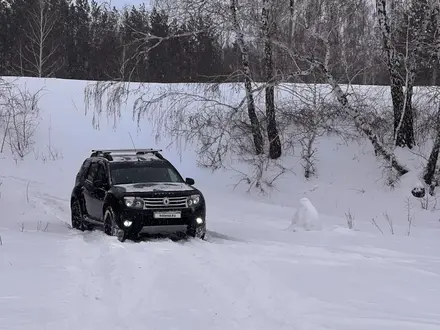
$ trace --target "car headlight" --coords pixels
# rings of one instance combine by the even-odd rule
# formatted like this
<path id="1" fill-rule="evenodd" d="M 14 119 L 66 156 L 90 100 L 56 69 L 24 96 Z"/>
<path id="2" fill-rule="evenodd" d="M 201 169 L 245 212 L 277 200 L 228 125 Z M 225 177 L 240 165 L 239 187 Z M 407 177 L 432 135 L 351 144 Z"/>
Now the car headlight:
<path id="1" fill-rule="evenodd" d="M 188 200 L 187 198 L 187 203 L 188 207 L 192 207 L 200 203 L 201 196 L 197 194 L 198 195 L 193 195 L 189 196 Z"/>
<path id="2" fill-rule="evenodd" d="M 135 197 L 124 197 L 124 202 L 127 207 L 132 208 L 140 209 L 144 208 L 144 202 L 141 198 Z"/>

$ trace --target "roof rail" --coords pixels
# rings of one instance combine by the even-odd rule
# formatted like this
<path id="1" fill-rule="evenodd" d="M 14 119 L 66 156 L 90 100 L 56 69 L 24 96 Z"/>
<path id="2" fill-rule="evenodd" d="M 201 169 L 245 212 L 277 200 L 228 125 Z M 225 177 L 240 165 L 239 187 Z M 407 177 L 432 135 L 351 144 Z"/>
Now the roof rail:
<path id="1" fill-rule="evenodd" d="M 91 149 L 92 153 L 90 157 L 104 156 L 106 158 L 110 158 L 112 157 L 107 157 L 111 154 L 118 154 L 118 156 L 138 156 L 148 154 L 152 154 L 156 156 L 161 159 L 163 159 L 163 156 L 159 153 L 163 151 L 161 150 L 163 149 L 154 149 L 151 148 L 147 149 Z"/>
<path id="2" fill-rule="evenodd" d="M 94 149 L 93 148 L 92 153 L 136 153 L 142 154 L 143 153 L 147 153 L 162 152 L 162 150 L 160 149 L 154 149 L 151 148 L 147 149 Z"/>

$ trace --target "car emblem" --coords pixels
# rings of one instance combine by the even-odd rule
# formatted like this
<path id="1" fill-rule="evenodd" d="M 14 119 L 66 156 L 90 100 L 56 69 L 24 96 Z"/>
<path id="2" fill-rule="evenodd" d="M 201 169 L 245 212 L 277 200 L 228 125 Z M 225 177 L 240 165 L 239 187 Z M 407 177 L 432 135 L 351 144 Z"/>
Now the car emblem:
<path id="1" fill-rule="evenodd" d="M 170 202 L 168 198 L 166 196 L 163 200 L 163 204 L 166 206 L 169 205 L 169 201 Z"/>

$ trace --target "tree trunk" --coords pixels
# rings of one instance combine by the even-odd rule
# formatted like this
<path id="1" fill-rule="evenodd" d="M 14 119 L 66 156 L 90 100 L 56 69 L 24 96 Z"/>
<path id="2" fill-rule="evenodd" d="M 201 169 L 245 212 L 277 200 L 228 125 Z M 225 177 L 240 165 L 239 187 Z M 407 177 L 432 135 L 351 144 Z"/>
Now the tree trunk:
<path id="1" fill-rule="evenodd" d="M 401 146 L 402 140 L 403 140 L 403 136 L 401 132 L 402 127 L 399 128 L 399 124 L 401 120 L 402 115 L 402 111 L 404 108 L 404 97 L 403 88 L 401 83 L 400 78 L 395 79 L 391 77 L 390 82 L 391 80 L 391 87 L 390 85 L 393 108 L 394 126 L 393 124 L 394 132 L 395 142 L 397 146 Z"/>
<path id="2" fill-rule="evenodd" d="M 332 88 L 338 101 L 346 112 L 354 121 L 356 127 L 362 131 L 372 143 L 376 153 L 382 156 L 386 161 L 390 162 L 392 167 L 397 171 L 400 176 L 408 173 L 408 170 L 397 161 L 393 152 L 393 151 L 387 149 L 380 141 L 378 137 L 374 132 L 371 126 L 363 117 L 361 112 L 357 109 L 350 106 L 347 97 L 331 73 L 325 65 L 310 58 L 308 62 L 314 63 L 323 73 L 327 81 Z"/>
<path id="3" fill-rule="evenodd" d="M 252 132 L 255 149 L 257 155 L 263 154 L 264 150 L 264 143 L 258 118 L 256 114 L 254 97 L 252 92 L 251 75 L 249 60 L 249 56 L 247 48 L 244 42 L 244 36 L 239 24 L 237 16 L 237 12 L 238 0 L 230 0 L 230 8 L 234 30 L 235 30 L 237 42 L 239 46 L 241 55 L 241 60 L 244 73 L 246 97 L 247 101 L 249 120 L 250 118 Z"/>
<path id="4" fill-rule="evenodd" d="M 292 46 L 294 38 L 295 28 L 295 0 L 290 0 L 289 5 L 289 25 L 288 42 L 289 48 Z"/>
<path id="5" fill-rule="evenodd" d="M 432 184 L 438 160 L 439 153 L 440 149 L 440 129 L 438 126 L 437 128 L 437 132 L 435 141 L 432 149 L 430 155 L 429 159 L 425 168 L 423 179 L 427 185 L 431 185 Z M 440 106 L 439 108 L 439 113 L 440 111 Z"/>
<path id="6" fill-rule="evenodd" d="M 425 168 L 423 178 L 426 184 L 431 186 L 430 193 L 432 194 L 434 193 L 433 184 L 435 172 L 437 165 L 439 155 L 440 147 L 440 105 L 439 105 L 437 114 L 436 123 L 436 130 L 437 132 L 433 147 L 431 151 L 430 156 Z M 433 10 L 437 24 L 437 29 L 436 34 L 440 33 L 440 2 Z M 437 60 L 437 64 L 440 64 L 440 42 L 437 42 L 436 49 Z"/>
<path id="7" fill-rule="evenodd" d="M 406 99 L 402 127 L 399 132 L 402 137 L 401 144 L 397 146 L 405 146 L 411 149 L 415 143 L 414 122 L 412 102 L 413 90 L 413 81 L 410 81 L 406 88 Z"/>
<path id="8" fill-rule="evenodd" d="M 394 115 L 394 133 L 396 146 L 412 148 L 414 144 L 414 130 L 412 116 L 412 105 L 410 104 L 404 108 L 404 97 L 403 87 L 404 83 L 399 72 L 400 63 L 393 44 L 391 36 L 391 29 L 388 20 L 386 8 L 386 0 L 376 0 L 376 5 L 379 25 L 382 33 L 383 42 L 383 46 L 387 56 L 387 65 L 390 77 L 390 84 Z M 399 126 L 401 119 L 403 113 L 403 120 L 401 125 Z M 411 102 L 411 98 L 407 98 L 407 102 Z M 406 110 L 410 110 L 407 114 Z"/>
<path id="9" fill-rule="evenodd" d="M 267 85 L 265 89 L 266 112 L 267 122 L 267 131 L 269 142 L 269 155 L 271 159 L 278 159 L 282 153 L 281 142 L 278 131 L 276 119 L 275 102 L 273 58 L 273 53 L 271 41 L 271 34 L 273 30 L 271 28 L 269 10 L 269 5 L 267 0 L 263 0 L 262 19 L 263 23 L 262 26 L 265 46 L 264 50 L 264 54 L 266 74 L 266 79 Z"/>
<path id="10" fill-rule="evenodd" d="M 437 80 L 438 70 L 437 66 L 434 66 L 432 70 L 431 81 L 431 86 L 437 86 Z"/>
<path id="11" fill-rule="evenodd" d="M 437 166 L 440 149 L 440 105 L 437 112 L 436 129 L 436 136 L 433 147 L 430 154 L 428 161 L 424 170 L 423 181 L 430 187 L 429 192 L 432 195 L 434 195 L 435 188 L 438 184 L 438 182 L 435 178 L 435 174 Z"/>

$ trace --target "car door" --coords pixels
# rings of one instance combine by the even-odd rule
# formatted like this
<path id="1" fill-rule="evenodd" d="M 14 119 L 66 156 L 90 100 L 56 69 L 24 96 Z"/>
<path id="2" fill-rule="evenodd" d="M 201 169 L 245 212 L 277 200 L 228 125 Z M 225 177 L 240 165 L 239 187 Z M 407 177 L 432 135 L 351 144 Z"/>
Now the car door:
<path id="1" fill-rule="evenodd" d="M 93 183 L 95 180 L 98 168 L 98 162 L 94 161 L 90 166 L 84 182 L 83 189 L 82 189 L 84 200 L 86 210 L 89 217 L 94 218 L 94 214 L 96 214 L 96 213 L 93 194 L 94 196 L 94 187 Z"/>
<path id="2" fill-rule="evenodd" d="M 109 185 L 109 179 L 105 165 L 103 162 L 98 162 L 98 167 L 95 178 L 93 184 L 93 191 L 92 198 L 93 208 L 93 217 L 97 220 L 102 221 L 103 216 L 103 212 L 104 200 L 106 196 Z"/>

